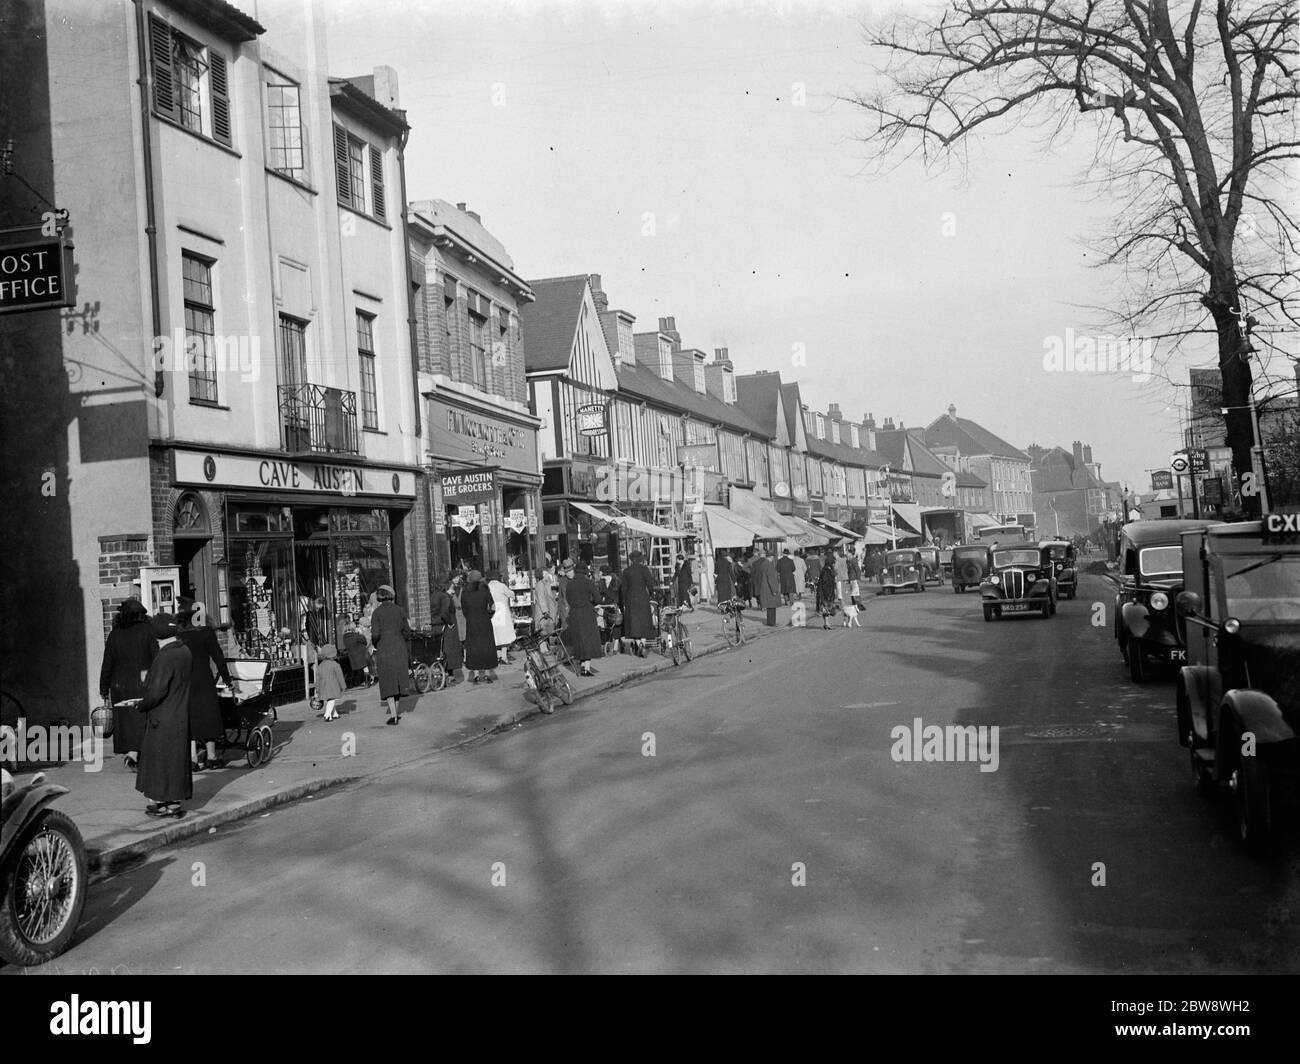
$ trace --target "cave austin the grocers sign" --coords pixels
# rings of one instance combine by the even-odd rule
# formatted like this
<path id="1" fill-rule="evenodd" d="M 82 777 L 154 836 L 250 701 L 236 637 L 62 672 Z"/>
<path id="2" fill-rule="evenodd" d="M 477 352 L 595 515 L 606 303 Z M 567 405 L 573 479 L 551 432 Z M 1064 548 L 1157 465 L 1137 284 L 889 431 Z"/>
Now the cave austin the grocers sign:
<path id="1" fill-rule="evenodd" d="M 267 489 L 290 493 L 308 492 L 352 496 L 377 496 L 412 499 L 415 494 L 415 475 L 410 471 L 287 459 L 176 450 L 174 454 L 176 483 L 221 488 Z"/>

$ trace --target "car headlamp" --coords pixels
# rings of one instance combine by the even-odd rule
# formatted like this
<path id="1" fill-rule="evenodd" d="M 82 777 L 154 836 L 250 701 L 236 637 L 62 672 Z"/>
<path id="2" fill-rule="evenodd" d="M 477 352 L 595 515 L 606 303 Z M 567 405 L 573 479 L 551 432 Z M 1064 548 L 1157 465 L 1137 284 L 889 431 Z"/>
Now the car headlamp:
<path id="1" fill-rule="evenodd" d="M 991 575 L 989 579 L 991 583 L 995 585 L 999 585 L 1001 581 L 999 575 L 995 573 Z"/>
<path id="2" fill-rule="evenodd" d="M 1236 618 L 1228 618 L 1223 625 L 1224 632 L 1230 635 L 1236 635 L 1240 630 L 1240 621 Z"/>
<path id="3" fill-rule="evenodd" d="M 1154 592 L 1150 599 L 1150 605 L 1153 610 L 1162 611 L 1168 607 L 1169 601 L 1167 594 L 1163 592 Z"/>

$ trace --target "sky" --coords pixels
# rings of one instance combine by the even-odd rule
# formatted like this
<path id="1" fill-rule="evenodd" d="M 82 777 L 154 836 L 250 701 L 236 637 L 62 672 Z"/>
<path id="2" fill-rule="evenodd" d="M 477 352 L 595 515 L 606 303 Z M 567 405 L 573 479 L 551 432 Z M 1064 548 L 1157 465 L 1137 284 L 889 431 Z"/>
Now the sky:
<path id="1" fill-rule="evenodd" d="M 898 157 L 882 172 L 862 140 L 869 119 L 843 97 L 871 87 L 880 59 L 863 44 L 860 21 L 887 18 L 898 0 L 882 3 L 556 0 L 325 0 L 330 73 L 347 77 L 393 66 L 412 131 L 406 160 L 409 198 L 466 202 L 505 246 L 524 279 L 598 272 L 613 306 L 637 315 L 636 331 L 654 330 L 659 316 L 673 316 L 686 347 L 728 348 L 738 373 L 777 369 L 815 410 L 836 401 L 846 417 L 926 426 L 950 406 L 1017 446 L 1090 444 L 1104 476 L 1143 491 L 1179 444 L 1188 365 L 1213 365 L 1213 347 L 1191 345 L 1143 382 L 1139 357 L 1118 373 L 1045 368 L 1045 356 L 1105 332 L 1093 307 L 1112 302 L 1125 277 L 1098 269 L 1082 237 L 1106 231 L 1113 207 L 1104 190 L 1087 190 L 1079 180 L 1093 146 L 1090 132 L 1047 150 L 1033 131 L 997 125 L 971 145 L 967 164 L 934 172 Z"/>

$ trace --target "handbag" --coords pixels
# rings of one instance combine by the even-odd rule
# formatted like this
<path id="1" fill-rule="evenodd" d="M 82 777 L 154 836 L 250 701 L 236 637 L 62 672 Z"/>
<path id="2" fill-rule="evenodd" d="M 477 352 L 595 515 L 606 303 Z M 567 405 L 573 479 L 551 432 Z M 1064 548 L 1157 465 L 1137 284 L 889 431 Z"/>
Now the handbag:
<path id="1" fill-rule="evenodd" d="M 111 738 L 114 730 L 114 712 L 110 701 L 106 700 L 104 704 L 92 709 L 90 722 L 93 732 L 103 739 Z"/>

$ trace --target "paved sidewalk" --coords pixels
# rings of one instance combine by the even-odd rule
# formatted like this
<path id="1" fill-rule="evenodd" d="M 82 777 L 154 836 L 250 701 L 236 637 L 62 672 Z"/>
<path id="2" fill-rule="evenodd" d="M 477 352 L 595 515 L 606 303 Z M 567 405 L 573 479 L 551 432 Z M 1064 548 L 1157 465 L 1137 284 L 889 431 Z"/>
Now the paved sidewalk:
<path id="1" fill-rule="evenodd" d="M 328 788 L 413 763 L 513 725 L 541 711 L 526 699 L 522 653 L 514 652 L 515 664 L 498 669 L 496 683 L 473 685 L 466 683 L 401 700 L 402 724 L 387 727 L 377 687 L 351 689 L 338 706 L 342 719 L 326 723 L 303 701 L 278 707 L 278 722 L 273 725 L 276 753 L 269 763 L 250 770 L 239 749 L 228 750 L 229 767 L 194 775 L 194 793 L 181 820 L 155 820 L 144 815 L 146 799 L 135 790 L 135 773 L 111 754 L 112 740 L 107 740 L 102 771 L 88 773 L 79 761 L 43 769 L 48 780 L 70 789 L 55 805 L 74 819 L 85 837 L 91 870 L 102 875 L 148 852 Z M 566 672 L 578 700 L 675 668 L 669 658 L 650 649 L 645 660 L 625 653 L 593 661 L 597 675 L 587 679 Z M 705 605 L 686 615 L 695 657 L 725 650 L 720 615 L 715 606 Z M 764 627 L 762 611 L 750 610 L 744 615 L 747 643 L 789 631 L 790 607 L 779 609 L 777 628 Z M 808 606 L 808 623 L 820 628 L 820 620 Z"/>

